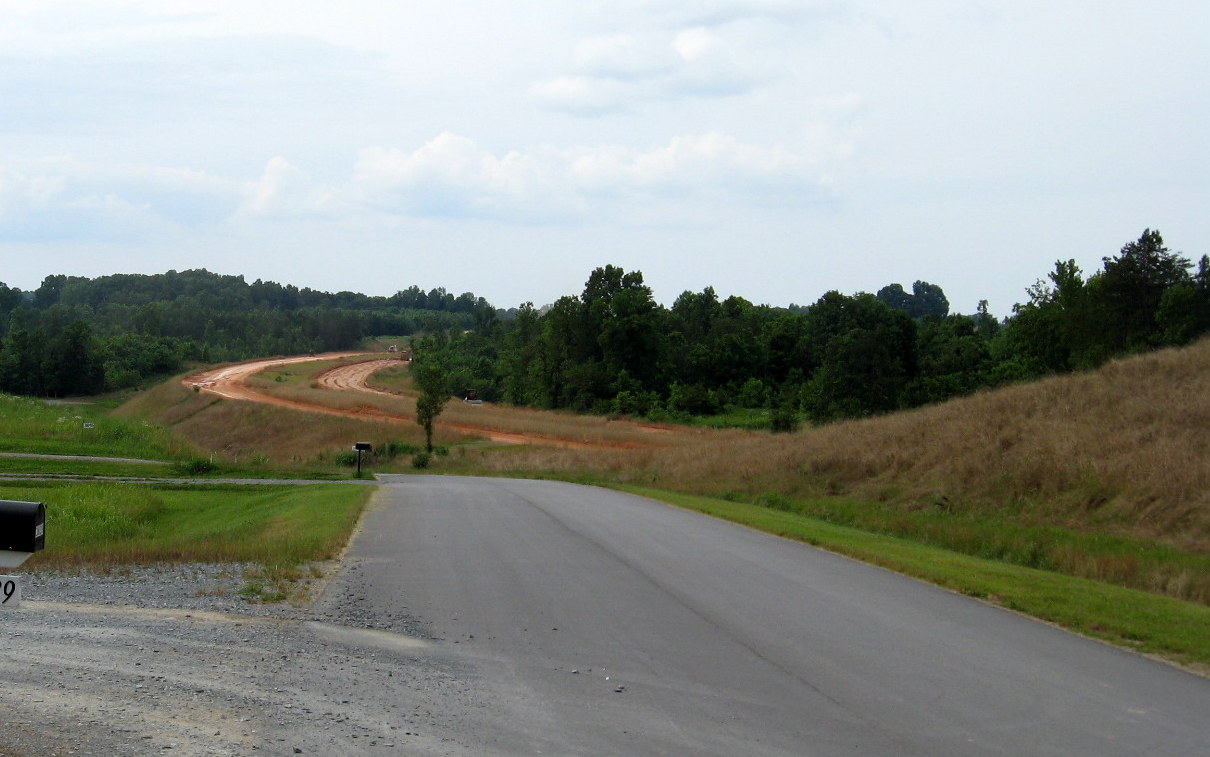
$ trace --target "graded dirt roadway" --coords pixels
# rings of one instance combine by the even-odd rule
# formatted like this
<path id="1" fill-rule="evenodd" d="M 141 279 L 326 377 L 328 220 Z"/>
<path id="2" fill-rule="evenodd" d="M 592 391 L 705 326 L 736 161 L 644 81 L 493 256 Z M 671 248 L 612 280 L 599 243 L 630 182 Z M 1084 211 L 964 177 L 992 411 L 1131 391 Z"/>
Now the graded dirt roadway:
<path id="1" fill-rule="evenodd" d="M 229 399 L 251 401 L 313 412 L 321 412 L 337 415 L 356 415 L 350 411 L 285 399 L 268 393 L 257 391 L 246 384 L 246 380 L 257 373 L 275 366 L 356 357 L 365 353 L 326 353 L 321 355 L 286 357 L 257 360 L 212 369 L 183 378 L 182 383 L 199 391 Z"/>
<path id="2" fill-rule="evenodd" d="M 395 359 L 370 360 L 334 368 L 319 375 L 316 380 L 322 388 L 339 391 L 355 391 L 391 397 L 397 396 L 387 392 L 375 389 L 368 384 L 370 377 L 378 371 L 390 367 L 400 365 L 400 361 Z"/>
<path id="3" fill-rule="evenodd" d="M 906 757 L 1210 755 L 1210 681 L 867 565 L 638 497 L 557 482 L 387 475 L 340 570 L 309 610 L 245 605 L 213 586 L 214 577 L 191 565 L 156 574 L 34 581 L 22 608 L 0 612 L 0 754 L 43 755 L 580 755 L 769 757 L 897 755 Z"/>
<path id="4" fill-rule="evenodd" d="M 323 355 L 265 359 L 213 369 L 187 377 L 181 382 L 200 391 L 229 399 L 258 402 L 302 411 L 362 419 L 406 423 L 415 423 L 415 416 L 363 408 L 352 410 L 288 399 L 257 390 L 247 385 L 246 380 L 260 371 L 280 365 L 364 356 L 366 353 L 327 353 Z M 397 396 L 373 388 L 366 383 L 374 372 L 399 363 L 394 359 L 371 359 L 336 367 L 320 375 L 316 380 L 322 388 L 343 391 L 355 391 L 391 397 Z M 478 436 L 503 444 L 525 444 L 571 448 L 585 448 L 595 446 L 590 442 L 507 432 L 485 426 L 440 421 L 441 428 Z"/>

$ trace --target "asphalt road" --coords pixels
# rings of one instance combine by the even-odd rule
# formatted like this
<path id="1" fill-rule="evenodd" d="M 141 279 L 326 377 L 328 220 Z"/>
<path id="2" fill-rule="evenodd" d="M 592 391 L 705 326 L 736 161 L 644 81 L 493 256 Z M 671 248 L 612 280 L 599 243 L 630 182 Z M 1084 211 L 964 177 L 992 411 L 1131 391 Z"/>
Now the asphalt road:
<path id="1" fill-rule="evenodd" d="M 466 684 L 441 729 L 469 753 L 509 755 L 1065 755 L 1210 755 L 1210 680 L 839 556 L 635 497 L 555 482 L 402 476 L 384 478 L 385 485 L 325 600 L 355 596 L 359 606 L 406 618 L 434 642 L 410 653 L 438 659 Z"/>

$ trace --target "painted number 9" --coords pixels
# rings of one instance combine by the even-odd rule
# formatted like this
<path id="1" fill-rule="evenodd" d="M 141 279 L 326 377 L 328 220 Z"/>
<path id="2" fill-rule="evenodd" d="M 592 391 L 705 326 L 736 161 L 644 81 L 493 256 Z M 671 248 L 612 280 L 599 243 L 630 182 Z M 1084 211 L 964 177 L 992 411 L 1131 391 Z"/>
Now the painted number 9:
<path id="1" fill-rule="evenodd" d="M 6 604 L 14 595 L 16 591 L 16 583 L 12 580 L 5 580 L 0 587 L 0 593 L 4 597 L 0 600 L 0 604 Z"/>

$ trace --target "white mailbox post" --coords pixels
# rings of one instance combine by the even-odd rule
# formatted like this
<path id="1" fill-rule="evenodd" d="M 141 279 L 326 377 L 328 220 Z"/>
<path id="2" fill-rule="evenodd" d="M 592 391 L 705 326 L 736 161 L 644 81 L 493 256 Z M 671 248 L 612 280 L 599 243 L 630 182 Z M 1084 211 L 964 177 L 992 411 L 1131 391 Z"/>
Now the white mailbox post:
<path id="1" fill-rule="evenodd" d="M 0 500 L 0 568 L 18 567 L 35 552 L 45 548 L 45 503 Z M 21 606 L 21 576 L 0 575 L 0 609 L 11 609 Z"/>

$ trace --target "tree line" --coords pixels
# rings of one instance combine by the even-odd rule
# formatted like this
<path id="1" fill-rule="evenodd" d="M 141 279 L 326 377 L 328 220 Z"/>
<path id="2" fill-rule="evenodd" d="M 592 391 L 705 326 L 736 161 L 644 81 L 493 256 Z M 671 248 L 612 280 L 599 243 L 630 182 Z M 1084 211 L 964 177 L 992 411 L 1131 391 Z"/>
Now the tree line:
<path id="1" fill-rule="evenodd" d="M 37 396 L 85 395 L 136 386 L 150 378 L 178 372 L 188 362 L 213 363 L 282 354 L 298 354 L 355 348 L 365 338 L 379 335 L 402 336 L 421 331 L 470 328 L 475 309 L 491 309 L 485 300 L 467 292 L 456 296 L 440 288 L 425 292 L 415 285 L 386 298 L 349 292 L 331 293 L 258 280 L 248 284 L 242 276 L 218 275 L 202 269 L 151 275 L 125 274 L 91 278 L 61 275 L 47 276 L 36 291 L 25 292 L 0 283 L 0 391 Z"/>
<path id="2" fill-rule="evenodd" d="M 669 308 L 656 302 L 641 273 L 609 265 L 593 270 L 579 295 L 568 295 L 540 309 L 529 303 L 505 312 L 477 296 L 411 287 L 388 297 L 324 292 L 199 270 L 96 278 L 49 276 L 36 291 L 24 292 L 0 284 L 0 391 L 41 396 L 82 395 L 123 388 L 179 370 L 190 360 L 203 363 L 354 348 L 367 337 L 423 334 L 424 354 L 440 365 L 449 393 L 526 406 L 675 420 L 739 410 L 753 410 L 775 428 L 790 428 L 800 419 L 823 422 L 911 408 L 1011 382 L 1096 366 L 1118 355 L 1190 342 L 1210 330 L 1210 261 L 1203 255 L 1197 266 L 1166 247 L 1158 231 L 1147 230 L 1087 277 L 1072 260 L 1057 261 L 1052 272 L 1027 290 L 1028 299 L 1003 320 L 992 315 L 982 301 L 974 314 L 954 314 L 941 287 L 921 280 L 910 287 L 890 283 L 874 294 L 829 292 L 809 306 L 758 306 L 739 296 L 720 298 L 712 288 L 681 294 Z"/>
<path id="3" fill-rule="evenodd" d="M 721 300 L 712 288 L 681 294 L 669 308 L 656 303 L 640 272 L 606 265 L 593 271 L 579 296 L 565 296 L 541 311 L 526 303 L 508 320 L 480 316 L 473 332 L 449 334 L 441 343 L 451 392 L 475 391 L 483 399 L 536 407 L 676 420 L 742 409 L 762 409 L 773 428 L 789 429 L 801 418 L 818 423 L 911 408 L 1011 382 L 1030 380 L 1052 373 L 1094 367 L 1111 358 L 1162 346 L 1185 344 L 1210 330 L 1210 262 L 1204 255 L 1195 269 L 1188 259 L 1167 249 L 1159 232 L 1147 230 L 1086 278 L 1073 260 L 1057 261 L 1054 271 L 1027 290 L 1028 299 L 1003 320 L 991 315 L 982 301 L 974 314 L 953 314 L 940 286 L 917 280 L 910 292 L 893 283 L 873 294 L 828 292 L 811 306 L 770 307 L 733 296 Z"/>

